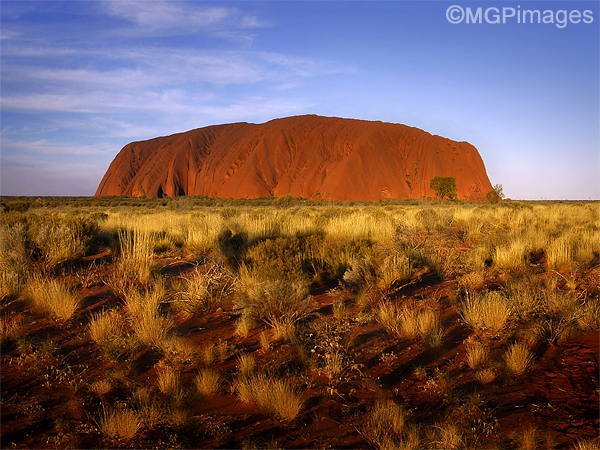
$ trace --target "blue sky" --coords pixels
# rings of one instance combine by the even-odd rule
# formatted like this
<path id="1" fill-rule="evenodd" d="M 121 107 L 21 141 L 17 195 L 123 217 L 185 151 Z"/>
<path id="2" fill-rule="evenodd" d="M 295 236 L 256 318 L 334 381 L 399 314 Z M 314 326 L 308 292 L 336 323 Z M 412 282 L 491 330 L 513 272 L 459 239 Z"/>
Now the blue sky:
<path id="1" fill-rule="evenodd" d="M 492 184 L 502 184 L 506 195 L 514 199 L 600 199 L 600 14 L 598 1 L 449 1 L 351 1 L 189 2 L 183 1 L 1 2 L 1 195 L 93 195 L 111 161 L 126 143 L 215 124 L 245 121 L 256 123 L 293 115 L 312 114 L 401 123 L 455 140 L 470 142 L 479 149 Z M 449 23 L 446 11 L 455 4 L 474 15 L 481 6 L 481 23 Z M 538 10 L 549 23 L 519 23 L 516 16 L 524 10 Z M 505 13 L 504 23 L 494 23 L 496 10 Z M 460 18 L 460 10 L 450 17 Z"/>

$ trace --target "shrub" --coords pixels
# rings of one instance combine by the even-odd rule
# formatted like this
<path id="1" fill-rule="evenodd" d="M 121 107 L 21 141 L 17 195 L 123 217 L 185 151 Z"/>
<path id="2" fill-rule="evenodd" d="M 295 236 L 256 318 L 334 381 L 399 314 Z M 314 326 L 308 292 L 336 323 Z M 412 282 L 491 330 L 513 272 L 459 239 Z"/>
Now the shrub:
<path id="1" fill-rule="evenodd" d="M 313 303 L 306 285 L 293 284 L 278 280 L 246 285 L 246 295 L 239 300 L 240 306 L 244 309 L 243 313 L 252 321 L 265 324 L 273 328 L 289 325 L 293 326 L 310 315 L 312 311 Z"/>
<path id="2" fill-rule="evenodd" d="M 71 318 L 79 306 L 79 301 L 74 291 L 58 280 L 39 276 L 35 276 L 27 282 L 27 293 L 32 302 L 34 307 L 41 312 L 51 315 L 61 320 L 67 320 Z"/>
<path id="3" fill-rule="evenodd" d="M 454 177 L 445 177 L 437 176 L 430 180 L 430 188 L 435 192 L 437 197 L 442 200 L 446 197 L 453 200 L 456 196 L 457 187 L 456 185 L 456 181 Z"/>
<path id="4" fill-rule="evenodd" d="M 376 273 L 376 269 L 369 257 L 352 259 L 349 267 L 343 275 L 343 281 L 345 286 L 355 291 L 359 290 L 361 288 L 369 287 L 375 285 L 377 277 Z M 394 279 L 390 281 L 393 283 Z"/>
<path id="5" fill-rule="evenodd" d="M 304 269 L 306 264 L 304 254 L 304 244 L 303 239 L 295 238 L 279 238 L 275 239 L 269 239 L 258 243 L 247 251 L 247 259 L 250 266 L 255 277 L 263 281 L 275 279 L 286 281 L 290 283 L 300 283 L 308 281 L 308 276 Z"/>
<path id="6" fill-rule="evenodd" d="M 236 269 L 244 257 L 248 247 L 248 236 L 246 232 L 240 232 L 242 231 L 235 232 L 229 229 L 224 229 L 217 237 L 217 245 L 219 250 L 229 267 Z"/>

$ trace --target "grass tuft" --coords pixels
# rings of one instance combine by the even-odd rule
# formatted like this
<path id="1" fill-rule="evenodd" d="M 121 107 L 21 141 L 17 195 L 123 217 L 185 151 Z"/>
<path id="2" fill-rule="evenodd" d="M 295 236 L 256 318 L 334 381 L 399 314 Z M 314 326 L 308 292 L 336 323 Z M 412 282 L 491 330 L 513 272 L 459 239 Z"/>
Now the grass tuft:
<path id="1" fill-rule="evenodd" d="M 141 419 L 138 413 L 130 409 L 117 407 L 113 408 L 109 407 L 103 407 L 98 423 L 100 431 L 106 436 L 112 439 L 118 438 L 127 441 L 131 440 L 138 432 L 141 427 L 142 423 Z"/>
<path id="2" fill-rule="evenodd" d="M 73 316 L 79 305 L 79 301 L 74 291 L 58 280 L 36 275 L 29 280 L 27 284 L 27 293 L 32 302 L 34 307 L 41 312 L 51 315 L 60 320 L 68 320 Z"/>
<path id="3" fill-rule="evenodd" d="M 533 363 L 534 359 L 534 355 L 526 345 L 516 342 L 509 346 L 504 356 L 505 363 L 508 370 L 511 374 L 520 375 L 527 371 Z"/>
<path id="4" fill-rule="evenodd" d="M 198 392 L 201 396 L 210 396 L 216 394 L 220 389 L 223 383 L 223 379 L 219 373 L 213 370 L 209 369 L 204 369 L 195 377 L 194 381 L 196 388 Z"/>
<path id="5" fill-rule="evenodd" d="M 255 402 L 260 408 L 285 420 L 291 420 L 295 418 L 302 408 L 303 403 L 301 398 L 295 390 L 285 380 L 270 378 L 263 374 L 255 374 L 249 377 L 242 377 L 237 381 L 236 390 L 240 399 L 244 402 Z"/>

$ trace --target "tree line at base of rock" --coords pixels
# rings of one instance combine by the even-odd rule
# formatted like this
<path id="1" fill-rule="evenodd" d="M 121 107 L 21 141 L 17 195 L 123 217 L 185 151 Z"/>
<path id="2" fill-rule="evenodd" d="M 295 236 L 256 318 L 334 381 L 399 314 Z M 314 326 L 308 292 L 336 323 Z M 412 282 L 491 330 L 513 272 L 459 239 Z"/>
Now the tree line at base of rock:
<path id="1" fill-rule="evenodd" d="M 436 193 L 436 197 L 441 201 L 447 198 L 451 200 L 456 198 L 457 192 L 457 187 L 455 177 L 449 176 L 445 177 L 441 176 L 436 176 L 430 180 L 430 188 Z M 486 200 L 494 203 L 499 201 L 504 198 L 503 189 L 502 185 L 496 184 L 493 189 L 487 192 L 486 196 Z"/>

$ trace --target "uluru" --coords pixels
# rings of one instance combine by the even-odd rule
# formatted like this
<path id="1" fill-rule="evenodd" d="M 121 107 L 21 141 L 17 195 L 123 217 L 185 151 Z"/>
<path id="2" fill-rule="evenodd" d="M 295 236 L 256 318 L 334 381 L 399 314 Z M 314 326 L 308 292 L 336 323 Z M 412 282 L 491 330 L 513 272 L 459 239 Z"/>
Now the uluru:
<path id="1" fill-rule="evenodd" d="M 111 163 L 96 192 L 95 196 L 170 197 L 185 195 L 199 195 L 214 198 L 253 198 L 289 195 L 314 199 L 334 199 L 344 201 L 419 198 L 433 197 L 435 193 L 429 187 L 431 179 L 437 176 L 455 176 L 458 199 L 481 200 L 492 187 L 478 150 L 468 142 L 457 142 L 407 125 L 352 119 L 306 115 L 276 119 L 262 124 L 236 123 L 210 126 L 168 136 L 130 143 L 123 148 Z"/>

